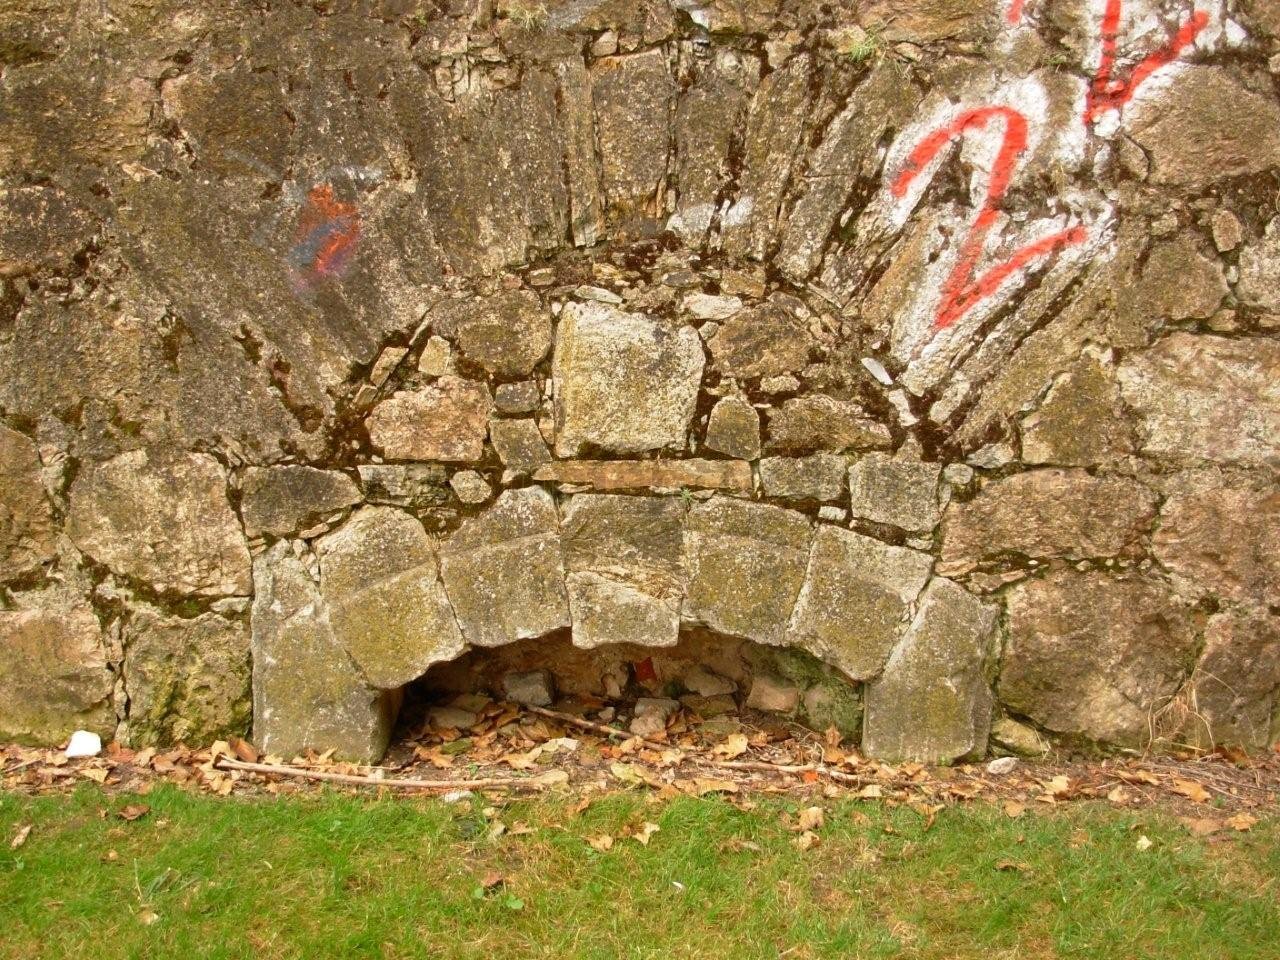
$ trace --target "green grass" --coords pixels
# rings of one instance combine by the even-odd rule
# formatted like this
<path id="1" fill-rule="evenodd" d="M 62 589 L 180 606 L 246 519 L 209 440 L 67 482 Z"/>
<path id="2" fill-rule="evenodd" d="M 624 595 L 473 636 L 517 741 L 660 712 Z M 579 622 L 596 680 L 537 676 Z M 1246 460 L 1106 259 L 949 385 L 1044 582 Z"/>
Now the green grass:
<path id="1" fill-rule="evenodd" d="M 504 802 L 490 819 L 468 803 L 313 794 L 284 798 L 220 799 L 164 786 L 142 799 L 152 812 L 131 824 L 113 815 L 133 797 L 109 796 L 95 789 L 33 799 L 0 794 L 0 957 L 182 958 L 649 958 L 899 957 L 920 958 L 1275 958 L 1280 940 L 1280 910 L 1274 878 L 1280 874 L 1280 825 L 1271 817 L 1246 834 L 1195 839 L 1177 821 L 1157 813 L 1133 814 L 1081 803 L 1008 820 L 996 807 L 978 804 L 943 810 L 930 830 L 913 810 L 830 800 L 819 846 L 802 852 L 782 821 L 800 802 L 761 798 L 749 813 L 716 798 L 657 801 L 640 794 L 610 794 L 575 814 L 573 797 Z M 647 847 L 621 838 L 607 854 L 592 850 L 585 838 L 634 829 L 646 820 L 661 825 Z M 25 845 L 10 850 L 10 839 L 25 823 L 35 825 Z M 484 890 L 481 878 L 499 872 L 505 883 Z M 513 829 L 498 838 L 489 836 L 495 818 Z M 1142 834 L 1155 843 L 1142 853 L 1134 845 Z"/>

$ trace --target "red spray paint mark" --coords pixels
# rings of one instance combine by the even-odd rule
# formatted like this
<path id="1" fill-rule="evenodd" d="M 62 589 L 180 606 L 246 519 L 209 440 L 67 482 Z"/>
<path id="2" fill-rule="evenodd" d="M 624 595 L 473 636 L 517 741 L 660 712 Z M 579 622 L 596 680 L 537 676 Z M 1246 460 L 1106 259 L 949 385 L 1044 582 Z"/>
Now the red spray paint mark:
<path id="1" fill-rule="evenodd" d="M 933 132 L 918 144 L 911 153 L 904 168 L 894 181 L 891 190 L 895 197 L 902 197 L 916 177 L 948 144 L 971 129 L 983 129 L 990 121 L 1004 121 L 1004 135 L 988 181 L 985 201 L 961 246 L 957 262 L 944 284 L 933 326 L 937 330 L 948 328 L 997 290 L 1008 277 L 1032 261 L 1064 247 L 1083 242 L 1088 234 L 1085 228 L 1079 226 L 1054 233 L 1022 247 L 980 276 L 976 275 L 986 238 L 999 218 L 999 205 L 1008 190 L 1018 161 L 1027 146 L 1028 121 L 1021 112 L 1006 106 L 976 108 L 964 112 L 949 124 Z"/>
<path id="2" fill-rule="evenodd" d="M 1016 25 L 1020 23 L 1024 10 L 1026 0 L 1013 0 L 1007 14 L 1007 22 L 1011 25 Z"/>
<path id="3" fill-rule="evenodd" d="M 323 278 L 341 275 L 351 258 L 360 235 L 360 215 L 355 205 L 337 200 L 331 185 L 323 184 L 312 188 L 300 215 L 296 231 L 296 241 L 289 255 L 289 263 L 297 285 L 304 289 Z"/>
<path id="4" fill-rule="evenodd" d="M 1165 45 L 1149 55 L 1134 67 L 1128 79 L 1114 76 L 1123 0 L 1107 0 L 1101 27 L 1101 56 L 1098 69 L 1087 94 L 1083 120 L 1087 125 L 1109 110 L 1121 108 L 1132 99 L 1140 87 L 1158 69 L 1174 61 L 1195 39 L 1208 23 L 1209 17 L 1205 11 L 1195 11 L 1192 16 Z"/>

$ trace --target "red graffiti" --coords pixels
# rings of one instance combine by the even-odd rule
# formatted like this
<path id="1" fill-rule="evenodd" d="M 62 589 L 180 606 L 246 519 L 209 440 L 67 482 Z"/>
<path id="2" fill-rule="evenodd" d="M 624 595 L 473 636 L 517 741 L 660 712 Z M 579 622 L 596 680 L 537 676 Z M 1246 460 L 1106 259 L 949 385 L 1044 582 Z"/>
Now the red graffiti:
<path id="1" fill-rule="evenodd" d="M 1134 67 L 1126 79 L 1114 76 L 1123 0 L 1107 0 L 1101 30 L 1101 55 L 1098 69 L 1088 91 L 1083 119 L 1087 125 L 1109 110 L 1121 108 L 1132 99 L 1140 87 L 1158 69 L 1174 61 L 1195 39 L 1208 23 L 1208 13 L 1196 10 L 1191 17 L 1166 44 L 1146 57 Z"/>
<path id="2" fill-rule="evenodd" d="M 1007 15 L 1007 22 L 1012 25 L 1016 25 L 1020 23 L 1025 6 L 1026 0 L 1012 0 Z"/>
<path id="3" fill-rule="evenodd" d="M 299 218 L 296 231 L 296 242 L 289 255 L 289 261 L 298 284 L 304 288 L 320 278 L 340 275 L 350 260 L 360 235 L 360 215 L 355 205 L 337 200 L 331 185 L 323 184 L 311 189 Z"/>
<path id="4" fill-rule="evenodd" d="M 1022 113 L 1005 105 L 967 110 L 950 123 L 929 135 L 914 148 L 891 188 L 893 195 L 901 199 L 919 173 L 952 141 L 972 129 L 981 129 L 994 121 L 1004 121 L 1004 135 L 988 181 L 985 201 L 961 246 L 956 264 L 944 284 L 933 325 L 936 331 L 950 327 L 985 299 L 994 294 L 1008 277 L 1031 262 L 1064 247 L 1084 242 L 1087 230 L 1079 226 L 1054 233 L 1022 247 L 978 277 L 977 270 L 987 236 L 998 220 L 1000 204 L 1008 190 L 1019 158 L 1027 148 L 1028 122 Z"/>

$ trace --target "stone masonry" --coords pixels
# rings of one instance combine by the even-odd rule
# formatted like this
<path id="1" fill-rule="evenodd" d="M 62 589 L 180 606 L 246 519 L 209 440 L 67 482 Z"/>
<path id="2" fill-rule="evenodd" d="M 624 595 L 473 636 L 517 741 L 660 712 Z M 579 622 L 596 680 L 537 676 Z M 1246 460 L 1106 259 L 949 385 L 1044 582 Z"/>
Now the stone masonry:
<path id="1" fill-rule="evenodd" d="M 404 685 L 465 653 L 558 635 L 593 659 L 617 643 L 659 649 L 707 632 L 745 642 L 763 669 L 739 694 L 752 706 L 834 721 L 867 753 L 895 760 L 961 761 L 1016 740 L 1071 749 L 1270 748 L 1280 737 L 1280 25 L 1267 2 L 1212 4 L 1191 45 L 1170 48 L 1189 4 L 1127 0 L 1115 77 L 1098 82 L 1098 4 L 1088 0 L 1019 5 L 990 0 L 876 2 L 481 0 L 195 5 L 159 0 L 54 5 L 20 0 L 0 8 L 0 740 L 58 744 L 79 728 L 145 747 L 245 735 L 276 757 L 313 749 L 368 761 L 386 750 Z M 779 665 L 797 650 L 822 661 L 823 683 L 801 691 Z"/>

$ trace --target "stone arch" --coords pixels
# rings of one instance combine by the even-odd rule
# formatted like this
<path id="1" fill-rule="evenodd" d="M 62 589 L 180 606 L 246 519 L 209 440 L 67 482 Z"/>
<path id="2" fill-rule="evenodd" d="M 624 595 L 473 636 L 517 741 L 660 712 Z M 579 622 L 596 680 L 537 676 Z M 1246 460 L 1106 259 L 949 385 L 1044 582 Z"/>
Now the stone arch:
<path id="1" fill-rule="evenodd" d="M 836 668 L 851 683 L 864 683 L 868 710 L 864 746 L 883 756 L 947 760 L 984 751 L 992 703 L 986 675 L 996 614 L 965 590 L 932 572 L 932 557 L 907 547 L 893 546 L 783 507 L 717 494 L 706 497 L 580 492 L 559 499 L 537 485 L 511 489 L 444 539 L 431 538 L 411 513 L 391 506 L 364 506 L 311 546 L 280 540 L 255 560 L 254 639 L 254 730 L 263 751 L 285 756 L 311 747 L 365 760 L 381 756 L 389 737 L 402 686 L 470 649 L 494 648 L 567 630 L 573 646 L 586 651 L 614 643 L 657 649 L 675 646 L 684 630 L 701 629 L 767 646 L 797 648 Z"/>

